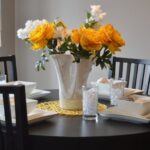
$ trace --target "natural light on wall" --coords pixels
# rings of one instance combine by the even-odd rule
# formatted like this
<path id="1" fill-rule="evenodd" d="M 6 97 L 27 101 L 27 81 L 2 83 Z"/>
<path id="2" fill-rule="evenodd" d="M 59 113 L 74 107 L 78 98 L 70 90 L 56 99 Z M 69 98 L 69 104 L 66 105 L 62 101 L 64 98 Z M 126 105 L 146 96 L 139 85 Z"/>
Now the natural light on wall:
<path id="1" fill-rule="evenodd" d="M 0 1 L 0 48 L 1 46 L 1 10 L 2 12 L 1 5 L 1 0 Z"/>

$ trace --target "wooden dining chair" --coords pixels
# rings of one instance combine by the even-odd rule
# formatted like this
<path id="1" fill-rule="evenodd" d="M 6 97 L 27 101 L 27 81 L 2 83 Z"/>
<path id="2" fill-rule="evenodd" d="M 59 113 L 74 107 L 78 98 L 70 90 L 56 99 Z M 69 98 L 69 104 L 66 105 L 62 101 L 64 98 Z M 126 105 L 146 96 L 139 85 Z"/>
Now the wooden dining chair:
<path id="1" fill-rule="evenodd" d="M 150 60 L 146 59 L 139 59 L 129 58 L 117 57 L 113 57 L 112 60 L 112 67 L 109 71 L 109 78 L 113 78 L 117 79 L 122 78 L 126 80 L 127 82 L 126 87 L 136 88 L 139 89 L 144 90 L 144 94 L 147 95 L 149 95 L 150 91 L 149 92 L 150 76 Z"/>
<path id="2" fill-rule="evenodd" d="M 4 147 L 4 138 L 2 133 L 2 129 L 1 124 L 0 122 L 0 150 L 5 150 Z"/>
<path id="3" fill-rule="evenodd" d="M 29 144 L 27 142 L 28 128 L 27 116 L 26 103 L 25 89 L 24 85 L 18 85 L 12 86 L 14 85 L 8 86 L 4 85 L 0 85 L 0 94 L 2 95 L 3 101 L 4 111 L 5 117 L 0 116 L 0 150 L 26 150 L 26 146 Z M 10 102 L 10 94 L 13 94 L 14 96 L 15 110 L 16 118 L 16 122 L 15 124 L 12 120 L 12 114 Z M 12 97 L 11 98 L 12 100 Z"/>
<path id="4" fill-rule="evenodd" d="M 3 74 L 7 75 L 7 81 L 16 81 L 17 79 L 17 73 L 16 60 L 15 55 L 10 55 L 8 56 L 0 56 L 0 70 Z"/>

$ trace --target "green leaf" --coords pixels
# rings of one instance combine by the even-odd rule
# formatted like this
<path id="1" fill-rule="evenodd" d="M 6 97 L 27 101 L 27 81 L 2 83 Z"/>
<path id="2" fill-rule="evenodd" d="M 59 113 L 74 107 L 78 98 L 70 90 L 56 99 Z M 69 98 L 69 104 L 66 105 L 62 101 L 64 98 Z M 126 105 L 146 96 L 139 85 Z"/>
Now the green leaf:
<path id="1" fill-rule="evenodd" d="M 49 49 L 55 49 L 57 45 L 57 39 L 51 39 L 53 40 L 49 40 L 47 46 Z"/>
<path id="2" fill-rule="evenodd" d="M 96 66 L 98 66 L 100 64 L 101 60 L 102 59 L 98 58 L 96 60 Z"/>
<path id="3" fill-rule="evenodd" d="M 91 16 L 91 13 L 89 12 L 87 12 L 87 18 L 88 20 Z"/>
<path id="4" fill-rule="evenodd" d="M 47 46 L 50 50 L 51 49 L 53 48 L 52 44 L 52 40 L 49 40 L 47 44 Z"/>
<path id="5" fill-rule="evenodd" d="M 44 70 L 46 70 L 44 64 L 41 64 L 41 68 Z"/>
<path id="6" fill-rule="evenodd" d="M 38 63 L 35 67 L 38 72 L 40 70 L 39 65 Z"/>

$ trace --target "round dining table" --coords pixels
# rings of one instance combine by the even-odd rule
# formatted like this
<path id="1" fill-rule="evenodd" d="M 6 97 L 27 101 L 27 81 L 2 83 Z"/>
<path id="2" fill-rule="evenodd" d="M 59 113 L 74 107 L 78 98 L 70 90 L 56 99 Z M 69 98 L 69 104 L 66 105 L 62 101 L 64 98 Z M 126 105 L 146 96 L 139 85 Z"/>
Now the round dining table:
<path id="1" fill-rule="evenodd" d="M 29 140 L 31 143 L 31 149 L 41 150 L 62 149 L 64 150 L 69 149 L 87 149 L 96 150 L 94 149 L 100 150 L 115 149 L 122 150 L 126 149 L 127 150 L 132 149 L 132 150 L 136 149 L 147 150 L 150 145 L 150 124 L 144 124 L 134 123 L 123 121 L 117 121 L 113 120 L 105 119 L 99 115 L 97 121 L 87 121 L 82 118 L 82 116 L 72 116 L 56 115 L 48 120 L 35 124 L 31 125 L 29 129 Z M 52 100 L 59 100 L 58 94 L 58 90 L 51 90 L 50 89 L 51 93 L 45 96 L 38 99 L 39 103 Z M 103 103 L 109 103 L 108 101 Z"/>

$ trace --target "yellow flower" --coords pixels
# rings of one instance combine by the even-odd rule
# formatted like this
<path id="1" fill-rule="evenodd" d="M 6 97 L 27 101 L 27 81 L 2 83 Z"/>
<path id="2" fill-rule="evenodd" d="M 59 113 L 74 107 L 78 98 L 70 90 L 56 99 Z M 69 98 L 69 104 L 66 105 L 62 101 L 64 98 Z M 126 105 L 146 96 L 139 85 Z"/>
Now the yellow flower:
<path id="1" fill-rule="evenodd" d="M 29 40 L 32 44 L 32 49 L 35 50 L 44 48 L 47 44 L 48 42 L 48 40 L 52 39 L 54 34 L 53 24 L 51 23 L 45 22 L 47 23 L 42 24 L 38 26 L 33 30 L 29 33 Z"/>
<path id="2" fill-rule="evenodd" d="M 111 24 L 106 24 L 108 25 L 103 26 L 99 29 L 99 33 L 101 37 L 101 40 L 104 45 L 108 46 L 109 50 L 113 53 L 117 52 L 115 51 L 120 51 L 120 50 L 119 48 L 124 45 L 125 45 L 125 42 L 122 38 L 119 32 L 115 29 L 114 28 Z"/>
<path id="3" fill-rule="evenodd" d="M 34 50 L 38 50 L 43 48 L 47 45 L 47 41 L 45 40 L 42 41 L 38 43 L 34 43 L 32 46 L 33 51 Z"/>
<path id="4" fill-rule="evenodd" d="M 80 39 L 80 44 L 85 50 L 94 51 L 99 50 L 101 46 L 101 42 L 99 34 L 96 30 L 89 28 L 85 29 L 83 29 L 82 32 Z"/>
<path id="5" fill-rule="evenodd" d="M 100 36 L 98 31 L 91 28 L 80 28 L 78 31 L 77 29 L 72 31 L 71 39 L 72 41 L 73 42 L 81 45 L 82 47 L 83 48 L 88 51 L 94 52 L 100 49 L 102 45 L 101 44 Z"/>
<path id="6" fill-rule="evenodd" d="M 76 29 L 75 28 L 72 32 L 71 37 L 72 42 L 78 44 L 80 43 L 80 36 L 81 38 L 80 30 Z"/>

